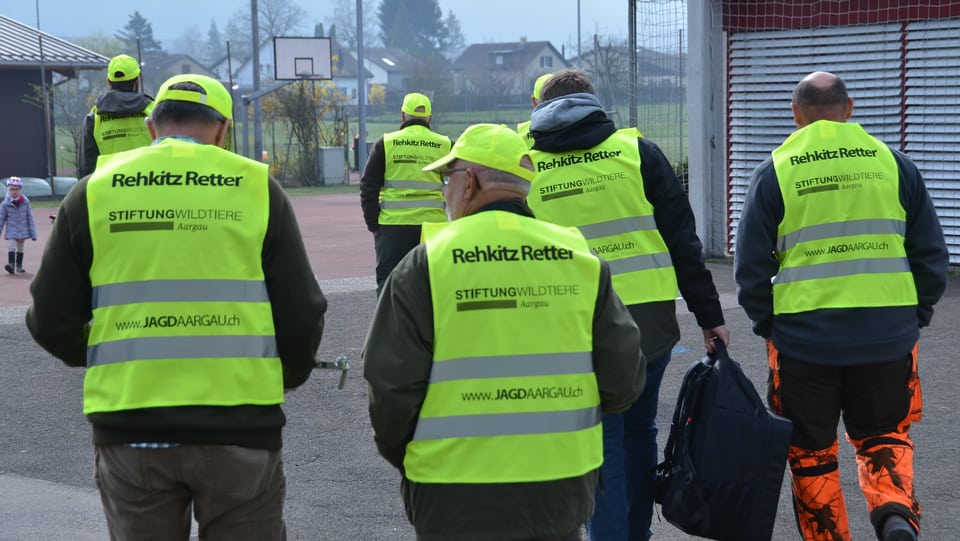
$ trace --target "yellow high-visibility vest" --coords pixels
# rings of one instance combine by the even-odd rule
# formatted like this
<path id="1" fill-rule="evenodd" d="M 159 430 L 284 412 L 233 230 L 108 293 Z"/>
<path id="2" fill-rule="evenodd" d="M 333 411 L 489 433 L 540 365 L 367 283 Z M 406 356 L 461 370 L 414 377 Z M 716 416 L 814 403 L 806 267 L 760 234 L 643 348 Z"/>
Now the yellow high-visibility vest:
<path id="1" fill-rule="evenodd" d="M 917 294 L 904 246 L 907 213 L 900 203 L 898 166 L 886 144 L 871 136 L 859 124 L 824 121 L 813 122 L 795 132 L 771 154 L 784 202 L 784 217 L 778 226 L 777 255 L 780 265 L 773 283 L 774 314 L 805 312 L 818 309 L 916 305 Z"/>
<path id="2" fill-rule="evenodd" d="M 550 153 L 534 150 L 530 152 L 536 174 L 526 201 L 538 218 L 562 225 L 578 227 L 587 240 L 592 250 L 610 263 L 613 287 L 626 305 L 676 299 L 678 286 L 671 257 L 654 218 L 654 209 L 646 196 L 640 170 L 641 161 L 637 141 L 639 134 L 635 129 L 621 129 L 592 149 L 558 153 Z"/>
<path id="3" fill-rule="evenodd" d="M 404 466 L 407 478 L 421 483 L 499 483 L 544 481 L 580 476 L 599 467 L 603 459 L 599 393 L 592 363 L 592 326 L 598 291 L 600 264 L 576 229 L 561 227 L 503 211 L 486 211 L 446 224 L 424 224 L 435 332 L 434 355 L 429 384 L 412 441 L 407 445 Z"/>
<path id="4" fill-rule="evenodd" d="M 384 186 L 380 193 L 380 211 L 378 221 L 379 225 L 417 225 L 427 222 L 447 222 L 444 202 L 441 191 L 442 185 L 440 175 L 436 172 L 423 172 L 422 168 L 447 154 L 451 147 L 451 140 L 445 136 L 432 132 L 426 126 L 414 124 L 403 129 L 385 134 L 384 139 L 385 163 Z"/>
<path id="5" fill-rule="evenodd" d="M 95 105 L 92 110 L 94 119 L 93 136 L 98 148 L 100 156 L 108 155 L 123 151 L 150 145 L 153 141 L 144 119 L 152 112 L 154 104 L 151 102 L 145 110 L 138 115 L 130 116 L 115 117 L 106 113 L 100 113 Z"/>
<path id="6" fill-rule="evenodd" d="M 213 146 L 170 138 L 151 146 L 114 155 L 91 175 L 86 193 L 94 258 L 90 271 L 93 318 L 88 340 L 88 363 L 84 381 L 84 410 L 86 414 L 154 407 L 272 405 L 283 403 L 283 376 L 275 338 L 272 311 L 263 276 L 261 255 L 268 221 L 269 193 L 267 166 Z"/>
<path id="7" fill-rule="evenodd" d="M 530 131 L 531 120 L 530 120 L 517 124 L 517 130 L 518 134 L 522 137 L 527 144 L 528 148 L 532 148 L 532 147 L 535 142 L 535 140 Z"/>

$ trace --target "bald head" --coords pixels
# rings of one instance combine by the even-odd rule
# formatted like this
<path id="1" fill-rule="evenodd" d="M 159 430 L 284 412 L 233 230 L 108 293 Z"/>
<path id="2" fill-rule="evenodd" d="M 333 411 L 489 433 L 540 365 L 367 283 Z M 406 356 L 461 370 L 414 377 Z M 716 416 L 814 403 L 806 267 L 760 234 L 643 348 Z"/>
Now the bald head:
<path id="1" fill-rule="evenodd" d="M 828 120 L 838 122 L 845 122 L 852 115 L 853 101 L 848 95 L 845 85 L 841 78 L 831 73 L 825 72 L 815 72 L 806 76 L 798 83 L 793 92 L 791 105 L 798 128 L 819 120 Z"/>

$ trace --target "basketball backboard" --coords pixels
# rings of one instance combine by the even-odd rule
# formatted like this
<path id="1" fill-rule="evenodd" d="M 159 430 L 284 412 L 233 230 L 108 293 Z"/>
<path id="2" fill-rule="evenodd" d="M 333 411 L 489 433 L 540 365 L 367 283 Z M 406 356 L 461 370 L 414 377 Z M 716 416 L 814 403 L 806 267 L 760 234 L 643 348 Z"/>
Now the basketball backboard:
<path id="1" fill-rule="evenodd" d="M 274 52 L 275 80 L 309 80 L 332 79 L 331 46 L 331 38 L 305 37 L 274 37 Z"/>

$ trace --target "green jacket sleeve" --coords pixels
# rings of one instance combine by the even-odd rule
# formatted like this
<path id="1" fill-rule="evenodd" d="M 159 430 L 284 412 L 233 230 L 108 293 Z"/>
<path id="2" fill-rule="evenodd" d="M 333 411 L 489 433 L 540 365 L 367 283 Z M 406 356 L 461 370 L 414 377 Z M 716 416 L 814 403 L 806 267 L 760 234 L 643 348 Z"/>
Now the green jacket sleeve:
<path id="1" fill-rule="evenodd" d="M 421 243 L 405 256 L 392 272 L 385 283 L 362 351 L 365 378 L 368 384 L 369 413 L 378 452 L 391 464 L 401 470 L 406 445 L 411 440 L 426 393 L 433 356 L 433 313 L 425 246 Z"/>

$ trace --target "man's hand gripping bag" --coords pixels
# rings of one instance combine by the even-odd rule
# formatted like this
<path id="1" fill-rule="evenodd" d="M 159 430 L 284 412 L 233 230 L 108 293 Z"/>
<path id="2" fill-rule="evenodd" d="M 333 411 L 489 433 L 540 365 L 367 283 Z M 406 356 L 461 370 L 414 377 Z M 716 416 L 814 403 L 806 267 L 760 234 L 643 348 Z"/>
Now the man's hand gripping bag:
<path id="1" fill-rule="evenodd" d="M 769 541 L 772 535 L 792 430 L 791 421 L 769 413 L 751 381 L 743 373 L 738 363 L 730 358 L 723 343 L 714 338 L 716 352 L 695 363 L 687 370 L 680 390 L 662 463 L 657 466 L 656 501 L 661 504 L 663 517 L 688 534 L 723 541 Z"/>

